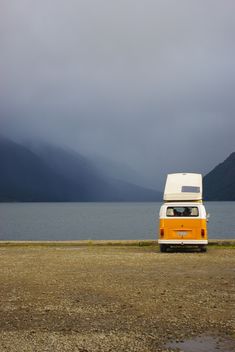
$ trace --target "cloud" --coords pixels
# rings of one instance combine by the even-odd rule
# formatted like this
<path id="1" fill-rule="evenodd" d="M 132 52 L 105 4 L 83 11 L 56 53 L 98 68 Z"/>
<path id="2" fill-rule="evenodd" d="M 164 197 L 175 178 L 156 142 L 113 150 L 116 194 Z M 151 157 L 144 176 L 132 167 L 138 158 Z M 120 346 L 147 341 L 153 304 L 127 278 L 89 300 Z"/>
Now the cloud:
<path id="1" fill-rule="evenodd" d="M 100 154 L 112 159 L 125 162 L 142 174 L 143 181 L 153 186 L 162 184 L 165 173 L 180 170 L 206 172 L 235 149 L 234 132 L 235 125 L 234 118 L 235 106 L 233 94 L 235 86 L 235 52 L 234 39 L 235 31 L 234 14 L 235 6 L 233 1 L 222 2 L 215 0 L 183 1 L 169 0 L 155 1 L 121 0 L 117 2 L 101 1 L 56 0 L 35 2 L 31 0 L 4 0 L 0 17 L 1 78 L 0 85 L 0 116 L 1 130 L 7 134 L 47 139 L 64 144 L 90 154 Z"/>

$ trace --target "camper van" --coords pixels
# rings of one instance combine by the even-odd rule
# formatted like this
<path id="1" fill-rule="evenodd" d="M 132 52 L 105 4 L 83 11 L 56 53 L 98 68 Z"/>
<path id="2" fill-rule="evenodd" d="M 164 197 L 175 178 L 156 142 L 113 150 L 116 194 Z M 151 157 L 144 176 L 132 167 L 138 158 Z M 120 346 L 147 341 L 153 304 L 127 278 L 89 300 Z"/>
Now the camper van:
<path id="1" fill-rule="evenodd" d="M 205 208 L 202 202 L 202 177 L 200 174 L 186 173 L 178 173 L 176 174 L 170 174 L 167 176 L 163 199 L 164 199 L 164 204 L 160 207 L 159 222 L 159 243 L 161 252 L 166 252 L 169 247 L 176 246 L 196 246 L 200 248 L 200 250 L 205 252 L 208 244 L 207 231 L 207 217 Z"/>

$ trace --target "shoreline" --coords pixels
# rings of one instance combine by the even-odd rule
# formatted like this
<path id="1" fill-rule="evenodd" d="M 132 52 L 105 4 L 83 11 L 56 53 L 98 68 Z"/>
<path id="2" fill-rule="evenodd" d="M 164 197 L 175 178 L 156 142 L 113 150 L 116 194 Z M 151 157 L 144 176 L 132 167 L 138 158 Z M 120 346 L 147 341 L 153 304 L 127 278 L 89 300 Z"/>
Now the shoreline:
<path id="1" fill-rule="evenodd" d="M 44 247 L 51 246 L 91 246 L 140 246 L 138 247 L 147 246 L 158 246 L 158 240 L 67 240 L 63 241 L 59 240 L 47 241 L 40 241 L 34 240 L 30 241 L 22 240 L 0 240 L 0 247 L 21 246 L 46 246 Z M 208 242 L 208 246 L 226 246 L 231 247 L 235 246 L 235 239 L 209 239 Z"/>

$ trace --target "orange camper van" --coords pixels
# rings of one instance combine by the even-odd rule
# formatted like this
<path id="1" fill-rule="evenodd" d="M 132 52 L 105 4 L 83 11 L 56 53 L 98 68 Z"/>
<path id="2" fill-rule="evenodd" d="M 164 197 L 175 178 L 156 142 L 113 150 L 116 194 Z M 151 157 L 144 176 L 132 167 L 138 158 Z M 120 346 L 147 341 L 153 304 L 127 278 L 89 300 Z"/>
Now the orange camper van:
<path id="1" fill-rule="evenodd" d="M 164 204 L 160 207 L 159 222 L 159 235 L 158 244 L 159 242 L 161 252 L 166 252 L 169 247 L 176 246 L 195 246 L 199 247 L 201 251 L 206 251 L 208 242 L 207 233 L 207 217 L 205 208 L 202 202 L 202 177 L 200 174 L 188 173 L 177 173 L 175 174 L 170 174 L 167 176 L 163 200 L 164 198 Z"/>

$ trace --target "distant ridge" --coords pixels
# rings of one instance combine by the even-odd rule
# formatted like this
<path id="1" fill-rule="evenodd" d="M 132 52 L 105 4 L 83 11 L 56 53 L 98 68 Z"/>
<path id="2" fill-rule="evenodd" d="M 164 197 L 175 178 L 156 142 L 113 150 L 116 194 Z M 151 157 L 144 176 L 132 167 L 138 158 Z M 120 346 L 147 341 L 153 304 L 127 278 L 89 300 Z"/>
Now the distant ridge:
<path id="1" fill-rule="evenodd" d="M 95 201 L 157 201 L 161 199 L 160 192 L 152 190 L 123 181 L 110 178 L 106 178 L 98 172 L 91 162 L 80 154 L 73 151 L 49 145 L 41 145 L 38 149 L 29 148 L 0 136 L 0 202 L 55 202 L 78 201 L 82 202 Z"/>
<path id="2" fill-rule="evenodd" d="M 204 189 L 204 199 L 210 201 L 235 201 L 235 152 L 233 152 L 226 160 L 218 165 L 210 172 L 205 176 L 203 181 Z"/>

